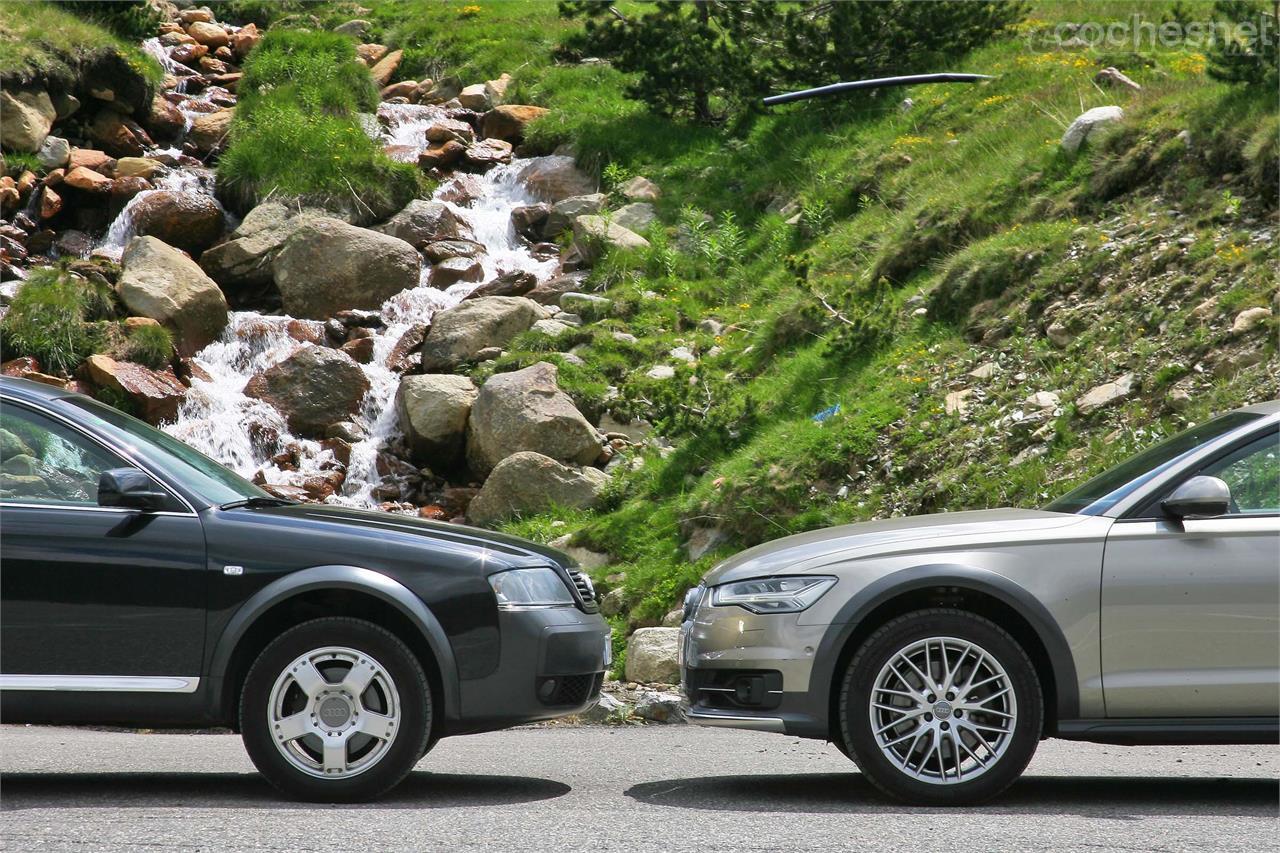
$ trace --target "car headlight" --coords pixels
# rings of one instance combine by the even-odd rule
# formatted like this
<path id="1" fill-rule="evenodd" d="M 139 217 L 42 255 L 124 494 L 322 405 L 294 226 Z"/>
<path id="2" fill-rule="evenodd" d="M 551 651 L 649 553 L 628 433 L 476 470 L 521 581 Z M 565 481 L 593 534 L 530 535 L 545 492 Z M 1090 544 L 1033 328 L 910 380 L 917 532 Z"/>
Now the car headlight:
<path id="1" fill-rule="evenodd" d="M 495 594 L 500 609 L 515 609 L 533 607 L 571 606 L 575 603 L 572 594 L 558 573 L 549 568 L 531 568 L 504 571 L 489 576 L 488 581 Z"/>
<path id="2" fill-rule="evenodd" d="M 737 605 L 757 614 L 793 613 L 803 611 L 812 605 L 836 583 L 836 577 L 793 576 L 765 578 L 727 583 L 712 588 L 712 604 L 718 606 Z"/>

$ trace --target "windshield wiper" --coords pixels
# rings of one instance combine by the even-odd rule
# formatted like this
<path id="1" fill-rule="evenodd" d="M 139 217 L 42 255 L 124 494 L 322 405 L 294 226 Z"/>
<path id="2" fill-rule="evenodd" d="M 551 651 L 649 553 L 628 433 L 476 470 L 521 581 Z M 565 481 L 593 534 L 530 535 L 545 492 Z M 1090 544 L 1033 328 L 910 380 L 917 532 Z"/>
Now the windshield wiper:
<path id="1" fill-rule="evenodd" d="M 293 505 L 297 502 L 275 497 L 255 496 L 222 504 L 219 508 L 224 510 L 245 507 L 269 507 Z"/>

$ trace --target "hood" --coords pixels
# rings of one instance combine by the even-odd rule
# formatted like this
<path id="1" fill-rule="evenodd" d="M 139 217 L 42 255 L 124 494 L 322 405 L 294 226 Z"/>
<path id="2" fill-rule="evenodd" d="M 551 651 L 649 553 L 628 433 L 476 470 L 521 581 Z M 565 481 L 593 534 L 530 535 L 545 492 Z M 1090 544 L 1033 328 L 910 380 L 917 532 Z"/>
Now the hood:
<path id="1" fill-rule="evenodd" d="M 515 536 L 468 526 L 427 520 L 398 514 L 349 508 L 323 504 L 294 504 L 275 507 L 239 508 L 228 512 L 250 512 L 260 516 L 269 516 L 274 522 L 295 523 L 298 527 L 318 531 L 327 527 L 329 532 L 341 533 L 343 539 L 373 539 L 385 544 L 418 545 L 453 551 L 483 551 L 488 557 L 513 566 L 557 564 L 566 568 L 576 567 L 576 562 L 561 551 Z"/>
<path id="2" fill-rule="evenodd" d="M 703 579 L 709 585 L 734 580 L 777 574 L 815 571 L 833 563 L 919 550 L 945 547 L 953 542 L 967 544 L 977 541 L 993 545 L 1017 540 L 1031 532 L 1079 525 L 1083 517 L 1069 514 L 1011 508 L 936 514 L 852 524 L 801 533 L 762 544 L 735 555 L 712 568 Z"/>

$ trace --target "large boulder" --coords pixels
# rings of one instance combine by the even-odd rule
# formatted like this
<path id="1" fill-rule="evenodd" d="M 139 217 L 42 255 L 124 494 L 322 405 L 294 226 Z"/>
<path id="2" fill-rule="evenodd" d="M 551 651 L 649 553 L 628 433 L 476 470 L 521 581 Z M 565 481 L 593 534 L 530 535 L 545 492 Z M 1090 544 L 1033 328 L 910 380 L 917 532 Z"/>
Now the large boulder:
<path id="1" fill-rule="evenodd" d="M 244 389 L 245 395 L 267 402 L 280 412 L 293 432 L 302 437 L 323 438 L 330 425 L 350 419 L 357 411 L 370 386 L 369 381 L 356 362 L 338 350 L 308 344 L 302 346 L 286 359 L 252 377 Z"/>
<path id="2" fill-rule="evenodd" d="M 356 226 L 331 218 L 316 218 L 298 227 L 283 244 L 272 266 L 286 312 L 300 318 L 323 319 L 343 309 L 376 309 L 390 296 L 418 285 L 422 258 L 412 245 L 396 237 Z"/>
<path id="3" fill-rule="evenodd" d="M 224 148 L 234 114 L 234 108 L 227 108 L 210 113 L 198 115 L 193 119 L 186 138 L 201 152 L 206 154 Z"/>
<path id="4" fill-rule="evenodd" d="M 648 247 L 649 243 L 645 238 L 601 216 L 595 215 L 583 215 L 574 220 L 574 246 L 587 264 L 593 262 L 607 251 L 616 250 L 635 250 Z"/>
<path id="5" fill-rule="evenodd" d="M 407 439 L 416 461 L 435 470 L 454 468 L 461 460 L 467 420 L 479 391 L 468 377 L 445 374 L 425 374 L 402 377 L 397 393 L 396 407 L 400 427 Z"/>
<path id="6" fill-rule="evenodd" d="M 639 628 L 630 637 L 627 645 L 626 680 L 645 684 L 660 683 L 672 684 L 680 682 L 678 659 L 680 630 L 676 628 L 658 628 Z"/>
<path id="7" fill-rule="evenodd" d="M 545 200 L 553 203 L 571 197 L 591 194 L 596 191 L 596 181 L 577 168 L 573 157 L 562 155 L 549 155 L 542 157 L 534 158 L 518 173 L 518 179 L 524 183 L 532 193 Z"/>
<path id="8" fill-rule="evenodd" d="M 122 255 L 122 270 L 116 286 L 119 297 L 132 314 L 157 320 L 173 332 L 178 353 L 187 358 L 218 338 L 228 321 L 228 307 L 222 291 L 188 256 L 151 235 L 133 238 Z"/>
<path id="9" fill-rule="evenodd" d="M 470 360 L 481 350 L 489 347 L 503 346 L 518 334 L 528 329 L 543 313 L 535 303 L 521 297 L 490 297 L 464 302 L 456 307 L 436 314 L 428 331 L 422 349 L 422 367 L 427 372 L 440 372 L 450 370 L 462 363 Z"/>
<path id="10" fill-rule="evenodd" d="M 1123 120 L 1124 111 L 1121 107 L 1112 105 L 1093 108 L 1080 115 L 1068 126 L 1060 141 L 1060 148 L 1073 155 L 1091 136 L 1095 136 L 1098 128 Z"/>
<path id="11" fill-rule="evenodd" d="M 389 220 L 374 230 L 404 240 L 417 249 L 430 242 L 458 239 L 473 240 L 474 236 L 467 224 L 454 214 L 448 206 L 439 202 L 419 200 L 412 201 Z"/>
<path id="12" fill-rule="evenodd" d="M 159 190 L 144 196 L 132 208 L 137 236 L 154 236 L 167 244 L 183 250 L 195 257 L 217 242 L 222 237 L 225 227 L 225 215 L 223 209 L 213 197 L 204 194 Z M 120 163 L 127 163 L 132 158 L 123 158 Z"/>
<path id="13" fill-rule="evenodd" d="M 272 201 L 258 205 L 248 213 L 226 241 L 207 250 L 200 256 L 200 265 L 209 276 L 224 287 L 252 286 L 269 283 L 272 279 L 272 264 L 287 238 L 302 225 L 326 214 L 309 209 L 299 210 L 281 202 Z"/>
<path id="14" fill-rule="evenodd" d="M 154 425 L 174 420 L 187 389 L 170 370 L 154 370 L 133 362 L 117 361 L 103 354 L 93 354 L 86 361 L 86 371 L 94 383 L 102 388 L 111 390 L 128 398 L 143 419 Z"/>
<path id="15" fill-rule="evenodd" d="M 639 233 L 647 229 L 657 218 L 656 210 L 652 204 L 647 202 L 634 202 L 612 212 L 611 218 L 614 223 L 633 232 Z"/>
<path id="16" fill-rule="evenodd" d="M 548 114 L 549 110 L 542 107 L 523 105 L 501 105 L 484 114 L 481 125 L 482 135 L 488 138 L 496 138 L 515 143 L 523 139 L 528 124 Z"/>
<path id="17" fill-rule="evenodd" d="M 39 151 L 56 118 L 56 110 L 47 92 L 42 89 L 27 89 L 4 87 L 0 92 L 0 138 L 5 149 L 33 153 Z"/>
<path id="18" fill-rule="evenodd" d="M 471 523 L 487 526 L 524 514 L 542 512 L 555 507 L 585 509 L 596 505 L 609 480 L 608 475 L 598 469 L 570 467 L 539 453 L 526 451 L 516 453 L 503 459 L 487 478 L 482 488 L 469 505 L 467 515 Z"/>
<path id="19" fill-rule="evenodd" d="M 602 437 L 579 411 L 570 397 L 558 388 L 556 365 L 540 362 L 521 370 L 493 375 L 484 383 L 473 407 L 468 425 L 467 456 L 471 468 L 478 474 L 484 474 L 494 469 L 506 457 L 522 451 L 534 451 L 562 462 L 585 466 L 592 463 L 601 455 Z"/>
<path id="20" fill-rule="evenodd" d="M 602 193 L 593 193 L 587 195 L 570 197 L 555 203 L 552 207 L 542 231 L 543 239 L 552 239 L 572 227 L 578 216 L 598 214 L 605 208 L 607 197 Z"/>

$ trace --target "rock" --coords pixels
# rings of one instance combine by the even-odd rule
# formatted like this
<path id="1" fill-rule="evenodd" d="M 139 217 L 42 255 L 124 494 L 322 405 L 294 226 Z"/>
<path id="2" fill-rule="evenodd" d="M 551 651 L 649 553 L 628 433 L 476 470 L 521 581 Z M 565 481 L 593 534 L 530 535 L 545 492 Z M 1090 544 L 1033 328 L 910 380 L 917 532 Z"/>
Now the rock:
<path id="1" fill-rule="evenodd" d="M 262 38 L 262 34 L 253 22 L 245 25 L 231 35 L 230 48 L 236 60 L 243 60 Z"/>
<path id="2" fill-rule="evenodd" d="M 535 204 L 518 206 L 512 209 L 511 218 L 512 226 L 518 235 L 532 242 L 543 240 L 544 229 L 552 207 L 544 202 Z"/>
<path id="3" fill-rule="evenodd" d="M 1260 344 L 1240 349 L 1229 349 L 1216 354 L 1212 360 L 1212 368 L 1214 375 L 1220 378 L 1231 378 L 1240 371 L 1261 363 L 1268 357 Z"/>
<path id="4" fill-rule="evenodd" d="M 729 541 L 729 535 L 721 528 L 717 526 L 694 526 L 689 532 L 685 542 L 684 547 L 690 561 L 694 562 Z"/>
<path id="5" fill-rule="evenodd" d="M 200 256 L 199 263 L 208 275 L 225 288 L 266 284 L 272 282 L 272 263 L 287 238 L 300 226 L 324 215 L 309 209 L 299 212 L 294 208 L 281 202 L 265 202 L 253 208 L 230 235 L 228 240 L 207 250 Z"/>
<path id="6" fill-rule="evenodd" d="M 494 108 L 485 113 L 481 123 L 481 132 L 484 137 L 499 139 L 514 143 L 518 142 L 524 138 L 527 126 L 532 122 L 548 114 L 549 110 L 542 107 L 523 105 L 503 105 Z"/>
<path id="7" fill-rule="evenodd" d="M 483 169 L 496 165 L 508 163 L 513 159 L 513 149 L 510 143 L 496 139 L 484 139 L 465 148 L 464 157 L 469 164 L 475 167 Z"/>
<path id="8" fill-rule="evenodd" d="M 369 71 L 376 85 L 380 89 L 388 84 L 399 66 L 403 56 L 403 50 L 396 50 L 388 53 L 375 63 Z"/>
<path id="9" fill-rule="evenodd" d="M 589 467 L 579 469 L 562 464 L 554 459 L 535 452 L 521 451 L 505 457 L 490 473 L 479 493 L 470 503 L 467 514 L 471 522 L 480 525 L 491 525 L 522 514 L 542 512 L 555 507 L 588 509 L 596 504 L 610 478 L 603 471 Z"/>
<path id="10" fill-rule="evenodd" d="M 107 152 L 115 156 L 141 156 L 155 144 L 143 128 L 131 119 L 111 109 L 100 109 L 89 127 L 89 136 Z"/>
<path id="11" fill-rule="evenodd" d="M 474 259 L 463 257 L 453 257 L 443 261 L 433 267 L 430 274 L 430 283 L 432 287 L 441 290 L 445 290 L 455 284 L 462 282 L 479 282 L 483 280 L 484 274 L 483 268 L 480 262 Z"/>
<path id="12" fill-rule="evenodd" d="M 566 463 L 589 465 L 599 457 L 602 441 L 597 431 L 578 410 L 570 397 L 558 388 L 556 366 L 546 362 L 539 362 L 522 370 L 494 375 L 485 382 L 474 405 L 468 425 L 467 456 L 472 469 L 479 474 L 485 474 L 509 455 L 522 451 L 532 451 Z"/>
<path id="13" fill-rule="evenodd" d="M 42 220 L 50 219 L 57 215 L 61 210 L 63 205 L 61 198 L 53 188 L 49 186 L 45 186 L 41 196 L 39 210 L 39 215 Z"/>
<path id="14" fill-rule="evenodd" d="M 665 684 L 679 683 L 680 677 L 678 658 L 680 631 L 676 628 L 639 628 L 628 638 L 625 674 L 627 680 L 644 684 L 658 683 Z"/>
<path id="15" fill-rule="evenodd" d="M 608 693 L 601 692 L 593 705 L 577 716 L 581 721 L 596 724 L 616 723 L 626 719 L 630 714 L 631 709 L 629 705 Z"/>
<path id="16" fill-rule="evenodd" d="M 634 712 L 636 716 L 651 722 L 664 723 L 684 723 L 686 718 L 683 706 L 683 699 L 680 694 L 668 692 L 656 692 L 644 691 L 635 705 Z"/>
<path id="17" fill-rule="evenodd" d="M 146 157 L 122 157 L 117 162 L 114 172 L 117 177 L 139 177 L 150 180 L 164 167 L 159 161 Z"/>
<path id="18" fill-rule="evenodd" d="M 627 205 L 611 213 L 611 220 L 618 225 L 631 231 L 639 233 L 645 230 L 656 221 L 657 215 L 654 207 L 651 203 L 643 202 L 637 202 Z"/>
<path id="19" fill-rule="evenodd" d="M 1086 415 L 1124 399 L 1130 395 L 1133 389 L 1134 375 L 1130 373 L 1126 373 L 1113 381 L 1096 386 L 1088 391 L 1075 401 L 1076 412 L 1081 415 Z"/>
<path id="20" fill-rule="evenodd" d="M 441 187 L 435 195 L 436 200 L 462 205 L 469 205 L 486 192 L 481 180 L 475 175 L 467 173 L 460 173 L 452 176 L 448 182 Z"/>
<path id="21" fill-rule="evenodd" d="M 481 257 L 484 253 L 484 246 L 472 240 L 458 239 L 452 239 L 426 243 L 419 248 L 430 262 L 437 263 L 452 258 L 468 258 L 473 259 Z"/>
<path id="22" fill-rule="evenodd" d="M 975 391 L 971 388 L 946 393 L 944 400 L 944 412 L 947 414 L 964 414 L 968 406 L 968 399 Z"/>
<path id="23" fill-rule="evenodd" d="M 363 43 L 356 46 L 356 53 L 359 60 L 368 66 L 372 66 L 388 54 L 389 48 L 385 45 L 374 43 Z"/>
<path id="24" fill-rule="evenodd" d="M 436 120 L 426 128 L 425 137 L 429 142 L 440 143 L 452 140 L 465 144 L 469 144 L 475 141 L 475 132 L 471 125 L 464 121 L 442 117 Z"/>
<path id="25" fill-rule="evenodd" d="M 405 435 L 417 463 L 430 466 L 433 470 L 454 468 L 461 462 L 468 417 L 479 392 L 468 377 L 443 374 L 403 376 L 397 392 L 396 405 L 400 428 Z"/>
<path id="26" fill-rule="evenodd" d="M 1181 412 L 1189 408 L 1194 401 L 1194 381 L 1188 377 L 1175 383 L 1170 389 L 1166 398 L 1168 404 L 1174 411 Z"/>
<path id="27" fill-rule="evenodd" d="M 170 52 L 170 58 L 183 65 L 194 66 L 209 53 L 209 47 L 197 43 L 193 41 L 176 45 Z"/>
<path id="28" fill-rule="evenodd" d="M 599 603 L 601 614 L 607 617 L 620 615 L 626 608 L 626 602 L 624 590 L 620 588 L 615 588 L 602 596 Z"/>
<path id="29" fill-rule="evenodd" d="M 117 361 L 103 354 L 93 354 L 84 363 L 89 376 L 100 387 L 113 390 L 126 396 L 136 407 L 143 419 L 154 425 L 174 420 L 187 389 L 170 370 L 157 371 L 132 362 Z"/>
<path id="30" fill-rule="evenodd" d="M 572 227 L 577 216 L 599 214 L 604 208 L 608 197 L 601 193 L 594 193 L 589 195 L 571 197 L 557 202 L 552 206 L 542 233 L 543 239 L 552 239 Z"/>
<path id="31" fill-rule="evenodd" d="M 99 194 L 106 194 L 110 192 L 112 187 L 112 180 L 98 172 L 82 166 L 70 170 L 63 179 L 63 184 L 85 192 Z"/>
<path id="32" fill-rule="evenodd" d="M 507 94 L 513 79 L 510 74 L 502 73 L 497 79 L 486 81 L 484 85 L 486 94 L 491 105 L 495 107 L 499 107 L 505 104 Z"/>
<path id="33" fill-rule="evenodd" d="M 47 135 L 36 152 L 36 157 L 39 163 L 47 170 L 57 169 L 66 166 L 69 161 L 70 153 L 70 146 L 67 140 L 59 136 Z M 7 137 L 4 143 L 8 144 Z"/>
<path id="34" fill-rule="evenodd" d="M 193 8 L 185 9 L 177 14 L 177 22 L 183 26 L 187 26 L 197 22 L 214 23 L 215 19 L 211 10 L 206 7 L 202 8 Z"/>
<path id="35" fill-rule="evenodd" d="M 1065 348 L 1071 343 L 1073 336 L 1067 327 L 1061 321 L 1054 321 L 1045 329 L 1045 334 L 1052 344 L 1061 349 Z"/>
<path id="36" fill-rule="evenodd" d="M 49 133 L 57 114 L 52 101 L 44 89 L 29 89 L 6 85 L 0 92 L 0 136 L 6 149 L 13 151 L 38 152 Z"/>
<path id="37" fill-rule="evenodd" d="M 967 373 L 968 376 L 981 381 L 985 381 L 990 379 L 997 373 L 997 366 L 995 362 L 985 362 Z"/>
<path id="38" fill-rule="evenodd" d="M 550 542 L 550 546 L 563 552 L 576 562 L 578 566 L 586 570 L 594 570 L 603 568 L 609 565 L 611 560 L 608 554 L 591 550 L 586 548 L 569 545 L 569 536 L 564 536 Z"/>
<path id="39" fill-rule="evenodd" d="M 1230 331 L 1231 335 L 1240 335 L 1248 333 L 1273 314 L 1271 309 L 1266 307 L 1254 307 L 1239 312 L 1234 319 Z"/>
<path id="40" fill-rule="evenodd" d="M 1131 79 L 1114 67 L 1107 67 L 1098 72 L 1094 77 L 1095 82 L 1104 85 L 1122 88 L 1126 88 L 1132 91 L 1142 91 L 1142 86 Z"/>
<path id="41" fill-rule="evenodd" d="M 592 263 L 607 251 L 618 250 L 631 251 L 649 247 L 649 243 L 645 238 L 598 215 L 585 215 L 577 218 L 574 222 L 574 247 L 586 263 Z"/>
<path id="42" fill-rule="evenodd" d="M 499 275 L 489 282 L 481 285 L 470 292 L 463 298 L 468 300 L 494 296 L 521 296 L 531 291 L 535 286 L 537 282 L 536 276 L 531 273 L 523 271 L 511 271 Z"/>
<path id="43" fill-rule="evenodd" d="M 1074 120 L 1064 133 L 1059 143 L 1061 148 L 1068 153 L 1075 154 L 1089 137 L 1095 134 L 1096 129 L 1122 120 L 1124 115 L 1122 108 L 1118 106 L 1104 106 L 1091 109 L 1082 114 Z"/>
<path id="44" fill-rule="evenodd" d="M 613 301 L 607 298 L 585 293 L 570 292 L 563 295 L 560 300 L 560 307 L 565 310 L 579 315 L 588 321 L 598 320 L 608 316 L 611 312 L 613 307 Z"/>
<path id="45" fill-rule="evenodd" d="M 268 402 L 284 416 L 291 430 L 302 437 L 322 438 L 331 425 L 348 419 L 357 412 L 370 384 L 358 365 L 345 354 L 329 348 L 304 344 L 288 358 L 252 377 L 244 389 L 245 395 Z"/>
<path id="46" fill-rule="evenodd" d="M 483 112 L 489 109 L 491 105 L 485 84 L 475 84 L 464 87 L 456 97 L 463 107 L 479 112 Z"/>
<path id="47" fill-rule="evenodd" d="M 113 202 L 121 207 L 131 199 L 142 192 L 153 189 L 153 185 L 144 178 L 127 176 L 115 179 L 111 186 L 111 194 Z"/>
<path id="48" fill-rule="evenodd" d="M 229 45 L 231 40 L 227 31 L 215 23 L 200 21 L 196 21 L 189 24 L 186 28 L 186 32 L 198 43 L 211 49 L 215 49 Z"/>
<path id="49" fill-rule="evenodd" d="M 159 139 L 174 140 L 181 136 L 185 129 L 185 119 L 181 111 L 162 96 L 157 95 L 153 97 L 146 121 L 146 126 L 152 136 Z"/>
<path id="50" fill-rule="evenodd" d="M 295 317 L 322 319 L 347 308 L 376 309 L 390 296 L 418 285 L 422 260 L 412 245 L 394 236 L 350 225 L 337 219 L 317 218 L 303 223 L 285 241 L 272 265 L 275 280 L 281 294 L 285 311 Z"/>
<path id="51" fill-rule="evenodd" d="M 362 38 L 366 36 L 371 26 L 369 21 L 362 19 L 353 19 L 334 27 L 333 32 L 350 36 L 354 38 Z"/>
<path id="52" fill-rule="evenodd" d="M 599 424 L 599 430 L 607 435 L 623 435 L 631 444 L 642 444 L 653 431 L 653 426 L 649 421 L 642 419 L 636 419 L 625 421 L 620 420 L 610 413 L 606 412 L 601 418 Z"/>
<path id="53" fill-rule="evenodd" d="M 155 237 L 167 244 L 183 250 L 195 257 L 222 238 L 225 226 L 225 213 L 214 197 L 198 193 L 159 190 L 149 194 L 134 205 L 133 210 L 137 235 Z M 121 164 L 132 158 L 122 158 Z"/>
<path id="54" fill-rule="evenodd" d="M 176 348 L 181 356 L 189 357 L 219 337 L 228 320 L 228 306 L 220 289 L 191 259 L 178 250 L 151 236 L 133 238 L 122 255 L 122 270 L 115 288 L 119 297 L 132 314 L 152 318 L 167 326 L 174 335 Z"/>
<path id="55" fill-rule="evenodd" d="M 435 168 L 443 169 L 451 167 L 461 161 L 467 150 L 465 144 L 451 140 L 443 143 L 429 145 L 427 149 L 419 154 L 417 162 L 420 168 L 428 170 Z"/>
<path id="56" fill-rule="evenodd" d="M 561 155 L 551 155 L 534 158 L 522 168 L 517 177 L 531 192 L 545 200 L 553 203 L 570 197 L 587 195 L 596 192 L 596 183 L 592 178 L 577 168 L 572 157 Z"/>
<path id="57" fill-rule="evenodd" d="M 186 138 L 201 152 L 206 154 L 223 149 L 234 115 L 234 108 L 225 108 L 215 112 L 198 115 L 194 118 Z"/>
<path id="58" fill-rule="evenodd" d="M 555 319 L 542 319 L 535 322 L 531 328 L 532 331 L 547 335 L 552 337 L 556 337 L 565 332 L 569 331 L 572 327 Z"/>
<path id="59" fill-rule="evenodd" d="M 374 354 L 375 342 L 372 337 L 362 337 L 351 339 L 338 348 L 358 363 L 365 364 L 372 362 Z"/>
<path id="60" fill-rule="evenodd" d="M 97 172 L 105 176 L 109 176 L 113 173 L 116 161 L 111 156 L 104 152 L 96 149 L 89 149 L 73 147 L 70 152 L 67 168 L 69 172 L 82 167 L 89 170 Z"/>
<path id="61" fill-rule="evenodd" d="M 669 365 L 655 365 L 648 370 L 645 374 L 647 378 L 655 380 L 668 380 L 674 378 L 675 374 L 675 368 Z"/>
<path id="62" fill-rule="evenodd" d="M 473 240 L 474 236 L 468 226 L 452 212 L 447 205 L 438 202 L 415 199 L 385 223 L 375 228 L 377 232 L 395 237 L 408 243 L 415 248 L 421 248 L 427 243 L 448 240 Z"/>
<path id="63" fill-rule="evenodd" d="M 440 312 L 434 316 L 422 347 L 422 366 L 426 372 L 441 372 L 450 370 L 471 359 L 482 349 L 493 346 L 504 346 L 518 334 L 528 329 L 541 313 L 537 305 L 522 297 L 489 297 L 480 299 L 464 301 L 456 307 Z"/>
<path id="64" fill-rule="evenodd" d="M 623 196 L 631 202 L 652 202 L 657 200 L 661 194 L 659 187 L 648 179 L 641 176 L 636 176 L 624 183 L 620 189 Z"/>
<path id="65" fill-rule="evenodd" d="M 538 285 L 528 294 L 528 298 L 542 305 L 558 305 L 560 299 L 564 293 L 578 291 L 587 277 L 584 273 L 571 273 L 560 276 Z"/>

